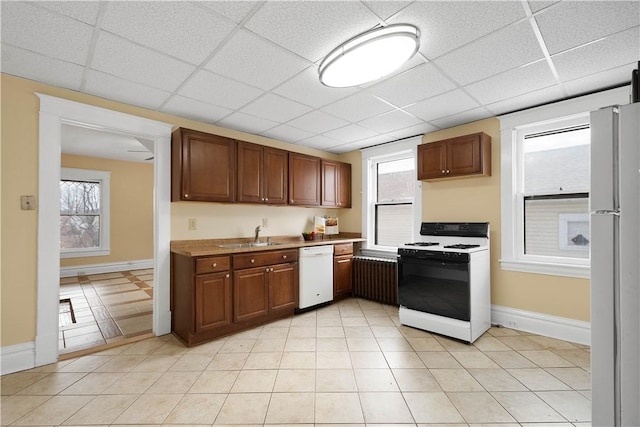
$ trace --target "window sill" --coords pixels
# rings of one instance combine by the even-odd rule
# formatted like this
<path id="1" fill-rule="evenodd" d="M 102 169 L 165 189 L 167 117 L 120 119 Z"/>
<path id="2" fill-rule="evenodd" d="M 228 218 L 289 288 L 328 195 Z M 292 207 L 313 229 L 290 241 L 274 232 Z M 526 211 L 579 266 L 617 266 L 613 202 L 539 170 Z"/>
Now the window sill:
<path id="1" fill-rule="evenodd" d="M 88 250 L 78 251 L 60 251 L 60 258 L 64 259 L 65 258 L 76 258 L 91 257 L 110 256 L 110 248 L 105 249 Z"/>
<path id="2" fill-rule="evenodd" d="M 500 260 L 501 270 L 538 274 L 588 279 L 590 278 L 590 266 L 553 263 L 536 262 L 517 260 Z"/>

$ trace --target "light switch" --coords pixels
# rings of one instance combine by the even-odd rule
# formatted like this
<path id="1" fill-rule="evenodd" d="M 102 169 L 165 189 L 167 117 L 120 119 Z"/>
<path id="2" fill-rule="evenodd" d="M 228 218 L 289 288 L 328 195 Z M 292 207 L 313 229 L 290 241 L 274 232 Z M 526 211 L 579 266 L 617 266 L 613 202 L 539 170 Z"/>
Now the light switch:
<path id="1" fill-rule="evenodd" d="M 27 195 L 25 196 L 21 196 L 21 209 L 24 210 L 35 210 L 35 196 L 31 195 Z"/>
<path id="2" fill-rule="evenodd" d="M 191 230 L 197 230 L 197 219 L 195 218 L 189 218 L 188 223 L 188 229 Z"/>
<path id="3" fill-rule="evenodd" d="M 262 228 L 268 228 L 268 218 L 262 218 Z"/>

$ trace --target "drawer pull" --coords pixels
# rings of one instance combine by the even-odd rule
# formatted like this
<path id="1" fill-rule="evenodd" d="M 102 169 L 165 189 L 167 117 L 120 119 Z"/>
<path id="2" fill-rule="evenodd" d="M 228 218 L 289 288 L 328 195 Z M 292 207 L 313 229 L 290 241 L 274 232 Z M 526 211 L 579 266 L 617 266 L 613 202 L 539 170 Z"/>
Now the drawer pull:
<path id="1" fill-rule="evenodd" d="M 225 277 L 228 278 L 231 276 L 228 274 L 227 273 Z"/>
<path id="2" fill-rule="evenodd" d="M 213 268 L 217 267 L 217 263 L 215 262 L 211 264 L 213 265 L 212 266 Z"/>
<path id="3" fill-rule="evenodd" d="M 287 255 L 283 255 L 282 257 L 283 259 L 287 259 Z"/>
<path id="4" fill-rule="evenodd" d="M 250 263 L 254 264 L 252 263 L 255 263 L 255 259 L 251 259 L 250 262 Z"/>

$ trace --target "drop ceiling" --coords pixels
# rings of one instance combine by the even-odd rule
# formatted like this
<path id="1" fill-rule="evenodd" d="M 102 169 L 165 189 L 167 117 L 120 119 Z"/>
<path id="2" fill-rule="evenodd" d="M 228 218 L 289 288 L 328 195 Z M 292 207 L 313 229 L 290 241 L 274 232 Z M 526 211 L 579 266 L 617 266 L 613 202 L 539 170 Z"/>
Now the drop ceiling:
<path id="1" fill-rule="evenodd" d="M 335 153 L 341 153 L 442 129 L 497 115 L 629 83 L 632 70 L 640 58 L 640 1 L 501 1 L 199 1 L 191 2 L 59 1 L 27 2 L 1 1 L 2 72 L 13 75 L 157 111 Z M 323 87 L 316 71 L 323 57 L 342 42 L 375 26 L 409 22 L 421 29 L 420 50 L 412 60 L 388 78 L 358 87 L 342 89 Z"/>

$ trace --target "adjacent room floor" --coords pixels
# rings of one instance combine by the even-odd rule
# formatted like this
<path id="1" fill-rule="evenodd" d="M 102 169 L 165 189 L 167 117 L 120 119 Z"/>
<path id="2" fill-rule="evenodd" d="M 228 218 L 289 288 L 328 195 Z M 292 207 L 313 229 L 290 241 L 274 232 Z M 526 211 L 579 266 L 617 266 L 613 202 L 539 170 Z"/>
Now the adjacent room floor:
<path id="1" fill-rule="evenodd" d="M 472 346 L 398 324 L 397 308 L 357 299 L 349 299 L 321 309 L 188 349 L 170 335 L 158 337 L 2 377 L 2 425 L 194 424 L 206 425 L 321 424 L 404 424 L 491 425 L 510 426 L 521 425 L 590 426 L 590 349 L 584 346 L 503 328 L 492 328 Z"/>
<path id="2" fill-rule="evenodd" d="M 62 354 L 94 347 L 152 332 L 153 269 L 146 269 L 64 278 L 60 279 L 60 316 L 59 352 Z"/>

